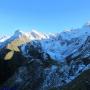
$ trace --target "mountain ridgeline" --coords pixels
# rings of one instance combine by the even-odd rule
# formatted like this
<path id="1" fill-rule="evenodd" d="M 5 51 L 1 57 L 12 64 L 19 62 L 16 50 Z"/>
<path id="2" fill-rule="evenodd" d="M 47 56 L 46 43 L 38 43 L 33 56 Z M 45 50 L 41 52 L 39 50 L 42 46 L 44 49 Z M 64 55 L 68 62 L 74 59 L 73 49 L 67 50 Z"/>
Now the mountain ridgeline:
<path id="1" fill-rule="evenodd" d="M 82 28 L 65 31 L 64 31 L 60 33 L 52 34 L 46 34 L 39 32 L 35 31 L 27 32 L 23 32 L 18 30 L 11 36 L 6 36 L 0 37 L 0 90 L 4 90 L 2 89 L 5 88 L 12 90 L 12 89 L 19 90 L 90 90 L 90 24 L 85 24 Z"/>

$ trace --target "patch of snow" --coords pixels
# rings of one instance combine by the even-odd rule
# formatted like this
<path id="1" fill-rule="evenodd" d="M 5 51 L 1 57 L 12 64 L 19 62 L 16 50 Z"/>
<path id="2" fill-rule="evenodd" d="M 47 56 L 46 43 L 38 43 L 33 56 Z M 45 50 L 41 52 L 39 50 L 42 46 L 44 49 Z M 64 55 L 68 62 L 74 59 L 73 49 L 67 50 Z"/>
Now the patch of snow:
<path id="1" fill-rule="evenodd" d="M 3 36 L 1 37 L 0 38 L 0 43 L 4 42 L 5 41 L 11 37 L 9 36 Z"/>

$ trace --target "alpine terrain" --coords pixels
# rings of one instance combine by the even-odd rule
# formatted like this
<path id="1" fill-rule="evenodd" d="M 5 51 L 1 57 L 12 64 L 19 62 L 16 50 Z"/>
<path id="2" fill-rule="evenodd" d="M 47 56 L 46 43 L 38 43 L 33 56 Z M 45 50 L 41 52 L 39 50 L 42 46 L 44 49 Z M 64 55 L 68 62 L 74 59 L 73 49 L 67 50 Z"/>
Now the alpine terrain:
<path id="1" fill-rule="evenodd" d="M 10 90 L 90 90 L 90 23 L 86 23 L 83 27 L 77 29 L 67 30 L 59 33 L 51 34 L 47 34 L 39 32 L 38 32 L 34 30 L 30 32 L 25 32 L 18 30 L 11 36 L 1 36 L 0 39 L 0 90 L 4 90 L 6 88 Z"/>

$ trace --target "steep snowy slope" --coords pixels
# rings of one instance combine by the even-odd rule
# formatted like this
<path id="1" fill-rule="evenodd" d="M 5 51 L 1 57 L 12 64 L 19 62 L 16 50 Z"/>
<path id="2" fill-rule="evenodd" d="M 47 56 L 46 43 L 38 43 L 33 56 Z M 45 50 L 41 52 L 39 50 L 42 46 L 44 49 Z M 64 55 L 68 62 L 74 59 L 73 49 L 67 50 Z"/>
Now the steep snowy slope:
<path id="1" fill-rule="evenodd" d="M 34 47 L 41 46 L 42 49 L 41 50 L 45 53 L 49 54 L 52 59 L 58 61 L 58 65 L 60 64 L 60 66 L 54 65 L 52 64 L 53 65 L 49 68 L 45 70 L 46 76 L 47 74 L 45 81 L 44 79 L 43 85 L 41 90 L 48 90 L 50 88 L 56 87 L 60 87 L 72 81 L 73 80 L 83 72 L 86 70 L 88 70 L 90 67 L 90 41 L 89 43 L 90 39 L 90 26 L 86 24 L 82 28 L 69 31 L 60 33 L 53 35 L 49 35 L 48 37 L 50 38 L 45 38 L 45 39 L 33 41 L 32 44 Z M 29 46 L 31 45 L 27 43 L 27 44 L 22 46 L 23 47 L 22 52 L 24 52 L 25 56 L 29 55 L 28 51 L 30 47 L 27 50 L 26 47 L 27 49 L 28 44 Z M 25 50 L 26 50 L 26 54 L 25 55 Z"/>
<path id="2" fill-rule="evenodd" d="M 14 40 L 14 42 L 18 42 L 19 39 L 19 44 L 16 46 L 21 46 L 21 45 L 26 43 L 30 41 L 38 40 L 38 43 L 39 41 L 44 52 L 48 53 L 52 58 L 59 61 L 63 61 L 65 58 L 66 57 L 71 54 L 78 50 L 85 41 L 90 34 L 90 27 L 89 23 L 86 23 L 82 28 L 70 30 L 55 34 L 47 34 L 47 35 L 43 33 L 39 32 L 38 32 L 34 30 L 30 32 L 23 32 L 19 30 L 16 31 L 12 36 L 7 38 L 1 39 L 0 48 L 1 48 L 13 42 Z M 25 47 L 24 45 L 23 47 Z"/>
<path id="3" fill-rule="evenodd" d="M 35 31 L 28 34 L 29 37 L 31 41 L 36 40 L 39 42 L 40 42 L 42 48 L 44 52 L 48 53 L 52 58 L 59 61 L 63 61 L 65 58 L 66 57 L 78 50 L 86 40 L 87 38 L 90 34 L 90 26 L 88 25 L 84 25 L 82 28 L 78 29 L 76 29 L 72 30 L 59 33 L 55 34 L 50 34 L 46 35 Z M 25 47 L 24 45 L 23 47 Z M 25 50 L 24 51 L 25 53 Z"/>
<path id="4" fill-rule="evenodd" d="M 18 42 L 19 40 L 20 44 L 19 42 L 17 46 L 20 46 L 25 43 L 33 40 L 40 40 L 46 38 L 47 36 L 42 33 L 40 33 L 34 30 L 34 31 L 29 32 L 25 32 L 18 30 L 16 30 L 14 34 L 12 36 L 8 37 L 1 38 L 0 43 L 0 48 L 2 48 L 13 42 Z"/>
<path id="5" fill-rule="evenodd" d="M 0 43 L 3 42 L 9 38 L 11 36 L 1 36 L 0 39 Z"/>
<path id="6" fill-rule="evenodd" d="M 88 23 L 81 28 L 65 31 L 60 33 L 52 34 L 45 34 L 40 32 L 34 31 L 36 30 L 29 32 L 23 32 L 19 30 L 18 30 L 10 37 L 4 41 L 0 43 L 0 72 L 4 72 L 0 74 L 0 84 L 1 88 L 3 86 L 7 87 L 8 86 L 11 88 L 15 87 L 18 90 L 53 90 L 55 87 L 55 90 L 57 90 L 66 85 L 67 85 L 77 78 L 79 75 L 82 76 L 81 74 L 88 71 L 90 68 L 90 24 Z"/>

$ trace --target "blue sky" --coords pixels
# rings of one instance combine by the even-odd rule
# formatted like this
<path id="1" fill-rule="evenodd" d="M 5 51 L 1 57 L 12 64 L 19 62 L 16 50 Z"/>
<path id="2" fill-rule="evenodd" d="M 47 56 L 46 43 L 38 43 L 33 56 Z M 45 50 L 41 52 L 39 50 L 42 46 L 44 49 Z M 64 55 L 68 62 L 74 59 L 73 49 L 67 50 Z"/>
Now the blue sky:
<path id="1" fill-rule="evenodd" d="M 0 0 L 0 35 L 6 34 L 10 34 L 14 32 L 15 30 L 19 29 L 25 31 L 31 31 L 32 29 L 36 29 L 37 31 L 46 32 L 59 32 L 64 30 L 65 29 L 76 28 L 81 26 L 86 22 L 90 20 L 90 0 Z"/>

